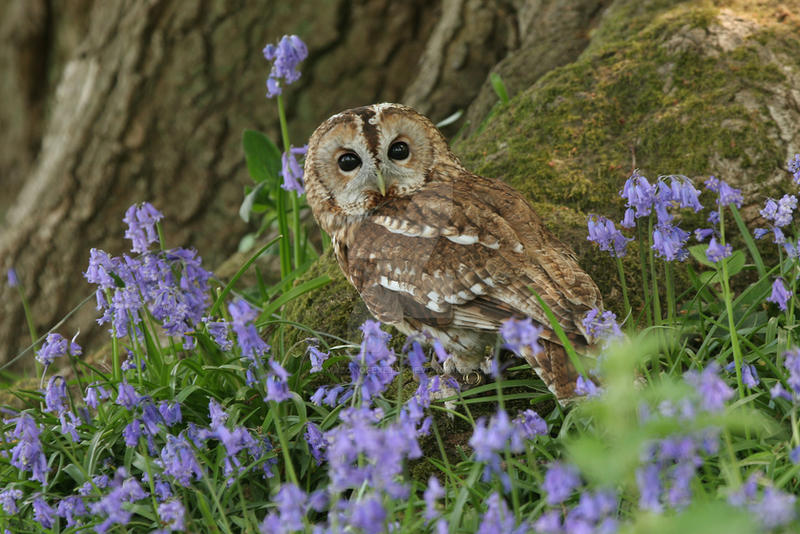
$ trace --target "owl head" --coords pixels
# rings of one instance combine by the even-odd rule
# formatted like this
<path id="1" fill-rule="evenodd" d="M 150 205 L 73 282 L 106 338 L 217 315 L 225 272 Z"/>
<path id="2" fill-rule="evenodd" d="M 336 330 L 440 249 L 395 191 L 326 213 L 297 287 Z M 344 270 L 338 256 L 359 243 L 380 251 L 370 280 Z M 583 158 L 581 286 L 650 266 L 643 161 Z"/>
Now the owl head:
<path id="1" fill-rule="evenodd" d="M 444 138 L 431 121 L 411 108 L 399 104 L 383 103 L 347 110 L 333 116 L 319 126 L 311 137 L 304 170 L 304 178 L 308 201 L 319 224 L 329 233 L 343 223 L 342 218 L 351 220 L 364 217 L 381 204 L 413 193 L 421 188 L 431 177 L 431 171 L 443 161 L 458 165 Z"/>

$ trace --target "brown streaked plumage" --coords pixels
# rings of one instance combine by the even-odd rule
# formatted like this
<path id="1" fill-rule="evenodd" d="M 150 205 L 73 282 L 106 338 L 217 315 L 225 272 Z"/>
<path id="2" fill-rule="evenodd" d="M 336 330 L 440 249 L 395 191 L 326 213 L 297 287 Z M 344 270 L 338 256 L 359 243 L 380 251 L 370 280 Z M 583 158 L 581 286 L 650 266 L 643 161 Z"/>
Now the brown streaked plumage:
<path id="1" fill-rule="evenodd" d="M 522 194 L 500 181 L 475 175 L 463 167 L 433 123 L 412 109 L 398 104 L 379 104 L 340 112 L 320 125 L 310 139 L 304 174 L 308 202 L 319 224 L 331 236 L 338 263 L 376 318 L 405 332 L 424 331 L 438 338 L 453 355 L 445 370 L 466 374 L 484 364 L 485 346 L 493 346 L 500 325 L 506 318 L 528 316 L 541 325 L 550 325 L 530 289 L 536 290 L 554 313 L 568 336 L 580 347 L 589 343 L 580 321 L 588 310 L 602 306 L 600 293 L 593 281 L 579 266 L 573 252 L 547 230 Z M 557 337 L 548 327 L 542 333 L 544 352 L 524 356 L 560 400 L 573 396 L 577 375 Z"/>

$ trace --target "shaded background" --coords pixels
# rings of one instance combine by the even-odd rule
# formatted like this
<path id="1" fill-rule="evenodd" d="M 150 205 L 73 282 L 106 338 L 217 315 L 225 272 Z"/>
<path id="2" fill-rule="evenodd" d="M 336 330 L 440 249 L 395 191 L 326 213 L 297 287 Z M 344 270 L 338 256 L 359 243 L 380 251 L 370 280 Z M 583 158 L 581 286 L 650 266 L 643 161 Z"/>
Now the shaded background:
<path id="1" fill-rule="evenodd" d="M 241 147 L 242 130 L 259 129 L 278 139 L 275 103 L 264 97 L 268 66 L 260 50 L 290 32 L 306 41 L 311 55 L 302 65 L 303 78 L 286 91 L 292 141 L 300 145 L 321 121 L 341 109 L 382 101 L 398 101 L 415 107 L 437 121 L 460 109 L 464 117 L 445 132 L 457 139 L 456 151 L 475 170 L 506 179 L 529 195 L 549 225 L 577 249 L 588 269 L 604 266 L 579 231 L 587 211 L 610 208 L 608 199 L 635 164 L 650 172 L 718 173 L 746 190 L 748 218 L 755 220 L 762 186 L 787 186 L 786 157 L 800 148 L 800 50 L 798 42 L 800 2 L 754 1 L 576 0 L 404 1 L 313 0 L 295 3 L 246 1 L 12 0 L 0 9 L 0 269 L 16 268 L 30 298 L 39 332 L 46 331 L 92 290 L 82 277 L 92 246 L 117 254 L 126 249 L 121 218 L 129 204 L 148 200 L 164 212 L 167 245 L 197 247 L 207 268 L 214 269 L 234 252 L 247 227 L 236 214 L 248 179 Z M 17 293 L 0 280 L 0 362 L 14 356 L 29 343 Z M 90 302 L 59 330 L 68 337 L 81 328 L 81 341 L 89 346 L 101 328 L 92 327 L 96 312 Z M 503 75 L 512 103 L 501 109 L 487 79 L 490 71 Z M 613 278 L 590 270 L 613 302 Z M 309 320 L 320 313 L 313 300 L 303 302 Z"/>

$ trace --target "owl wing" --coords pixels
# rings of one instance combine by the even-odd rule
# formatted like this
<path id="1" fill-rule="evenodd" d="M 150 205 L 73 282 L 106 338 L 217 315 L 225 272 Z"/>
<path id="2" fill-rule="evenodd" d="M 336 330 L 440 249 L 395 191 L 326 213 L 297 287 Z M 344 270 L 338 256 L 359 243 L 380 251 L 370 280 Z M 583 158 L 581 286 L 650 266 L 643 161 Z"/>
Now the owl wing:
<path id="1" fill-rule="evenodd" d="M 382 321 L 394 323 L 411 320 L 440 328 L 448 326 L 482 330 L 496 330 L 509 316 L 530 316 L 540 324 L 548 325 L 549 321 L 530 289 L 541 296 L 568 334 L 584 336 L 581 320 L 586 311 L 602 304 L 595 282 L 579 267 L 572 251 L 545 229 L 535 212 L 520 194 L 500 181 L 465 174 L 458 181 L 433 180 L 415 195 L 388 202 L 356 227 L 346 249 L 337 253 L 345 271 L 371 311 Z"/>

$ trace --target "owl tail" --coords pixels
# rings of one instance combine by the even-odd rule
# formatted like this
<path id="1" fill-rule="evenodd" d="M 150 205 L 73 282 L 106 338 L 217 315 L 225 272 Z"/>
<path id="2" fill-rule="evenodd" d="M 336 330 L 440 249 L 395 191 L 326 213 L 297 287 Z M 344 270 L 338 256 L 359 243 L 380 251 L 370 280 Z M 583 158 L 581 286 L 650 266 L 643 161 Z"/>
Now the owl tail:
<path id="1" fill-rule="evenodd" d="M 576 399 L 575 391 L 578 377 L 578 373 L 563 346 L 554 342 L 540 338 L 539 343 L 544 350 L 534 354 L 528 350 L 523 355 L 526 360 L 561 404 Z"/>

